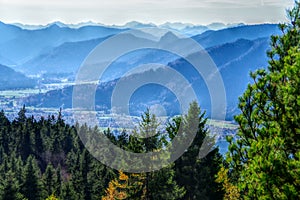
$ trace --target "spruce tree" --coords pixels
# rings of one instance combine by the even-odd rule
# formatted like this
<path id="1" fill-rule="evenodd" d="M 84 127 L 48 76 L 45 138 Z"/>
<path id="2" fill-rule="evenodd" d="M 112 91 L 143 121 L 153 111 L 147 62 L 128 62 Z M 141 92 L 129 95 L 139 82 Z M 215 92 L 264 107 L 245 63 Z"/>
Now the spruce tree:
<path id="1" fill-rule="evenodd" d="M 53 164 L 48 164 L 45 172 L 43 175 L 43 184 L 45 191 L 46 195 L 49 196 L 53 194 L 54 194 L 55 190 L 55 171 L 52 165 Z"/>
<path id="2" fill-rule="evenodd" d="M 20 188 L 19 183 L 15 177 L 15 173 L 10 170 L 6 173 L 5 178 L 6 179 L 2 179 L 2 183 L 0 183 L 0 193 L 1 197 L 0 198 L 2 200 L 19 200 L 23 199 L 23 195 L 20 192 Z"/>
<path id="3" fill-rule="evenodd" d="M 67 200 L 79 200 L 80 198 L 80 196 L 76 193 L 72 184 L 72 182 L 68 181 L 69 182 L 64 182 L 62 186 L 62 192 L 60 196 L 60 199 Z"/>
<path id="4" fill-rule="evenodd" d="M 133 174 L 129 175 L 129 184 L 132 185 L 132 190 L 134 191 L 129 191 L 130 199 L 147 199 L 145 200 L 154 199 L 177 199 L 183 196 L 185 192 L 184 188 L 178 185 L 175 179 L 175 173 L 173 168 L 170 166 L 164 168 L 157 171 L 141 173 L 138 176 Z M 137 130 L 134 131 L 133 135 L 129 135 L 129 140 L 128 149 L 136 153 L 140 153 L 153 152 L 160 150 L 164 147 L 165 140 L 165 136 L 159 129 L 159 124 L 155 115 L 151 114 L 149 110 L 148 110 L 142 115 L 142 119 Z M 155 158 L 151 159 L 153 160 L 149 160 L 149 165 L 150 167 L 154 161 L 155 163 Z M 139 163 L 134 163 L 135 165 L 139 165 Z"/>
<path id="5" fill-rule="evenodd" d="M 59 165 L 56 170 L 56 174 L 55 181 L 54 191 L 55 195 L 59 197 L 61 195 L 62 185 L 62 180 L 63 182 L 61 172 L 61 166 Z"/>
<path id="6" fill-rule="evenodd" d="M 87 150 L 85 149 L 81 155 L 80 160 L 80 177 L 79 182 L 81 190 L 80 193 L 81 191 L 82 198 L 86 200 L 90 200 L 91 198 L 91 189 L 90 182 L 88 178 L 88 174 L 90 169 L 90 155 L 89 155 Z"/>
<path id="7" fill-rule="evenodd" d="M 174 138 L 176 136 L 183 138 L 187 137 L 189 131 L 195 131 L 193 127 L 196 127 L 196 135 L 192 143 L 182 156 L 177 161 L 176 159 L 174 168 L 176 173 L 175 176 L 177 181 L 180 186 L 185 186 L 186 192 L 183 199 L 221 199 L 223 195 L 221 188 L 221 184 L 216 183 L 215 178 L 218 172 L 219 167 L 222 162 L 222 158 L 217 147 L 202 158 L 199 157 L 203 151 L 202 143 L 204 146 L 208 144 L 203 144 L 204 140 L 207 142 L 214 139 L 210 136 L 206 126 L 207 120 L 205 117 L 205 112 L 202 112 L 200 108 L 196 102 L 191 102 L 187 116 L 174 118 L 168 125 L 167 129 L 170 139 Z M 179 131 L 179 126 L 183 126 L 183 131 Z"/>

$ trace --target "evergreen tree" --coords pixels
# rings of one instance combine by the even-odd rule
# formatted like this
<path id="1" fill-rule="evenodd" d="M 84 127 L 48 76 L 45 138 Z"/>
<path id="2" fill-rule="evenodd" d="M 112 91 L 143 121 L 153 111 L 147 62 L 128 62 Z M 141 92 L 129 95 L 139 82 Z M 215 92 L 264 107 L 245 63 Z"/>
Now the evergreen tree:
<path id="1" fill-rule="evenodd" d="M 26 164 L 23 175 L 24 182 L 22 184 L 22 189 L 21 187 L 22 193 L 27 199 L 34 200 L 39 200 L 41 197 L 41 190 L 40 175 L 40 171 L 37 165 L 36 161 L 33 156 L 29 156 L 27 160 L 26 159 Z"/>
<path id="2" fill-rule="evenodd" d="M 81 194 L 83 199 L 87 200 L 91 199 L 91 188 L 90 183 L 88 179 L 88 175 L 90 168 L 90 155 L 89 155 L 87 150 L 85 149 L 81 155 L 80 160 L 80 177 L 79 182 L 81 189 Z"/>
<path id="3" fill-rule="evenodd" d="M 271 49 L 268 53 L 269 61 L 268 69 L 262 69 L 250 74 L 255 83 L 249 85 L 240 100 L 239 107 L 242 113 L 234 118 L 239 124 L 238 134 L 235 140 L 228 138 L 230 144 L 227 156 L 227 165 L 225 165 L 231 183 L 238 188 L 241 197 L 248 199 L 300 199 L 300 173 L 299 169 L 300 163 L 300 139 L 299 135 L 300 125 L 300 56 L 299 48 L 300 42 L 300 35 L 299 31 L 300 27 L 300 3 L 296 0 L 296 6 L 291 10 L 287 12 L 290 19 L 290 24 L 282 24 L 279 26 L 282 31 L 282 36 L 271 36 Z"/>
<path id="4" fill-rule="evenodd" d="M 62 191 L 61 198 L 59 199 L 68 200 L 79 200 L 80 198 L 80 196 L 76 193 L 72 184 L 72 182 L 68 181 L 70 182 L 65 182 L 62 186 Z"/>
<path id="5" fill-rule="evenodd" d="M 15 177 L 15 175 L 11 170 L 6 173 L 6 176 L 4 180 L 3 179 L 1 184 L 0 182 L 0 187 L 1 195 L 0 199 L 3 200 L 19 200 L 23 199 L 23 195 L 19 192 L 20 189 L 19 184 Z"/>
<path id="6" fill-rule="evenodd" d="M 181 198 L 185 196 L 186 191 L 184 187 L 178 185 L 175 179 L 175 172 L 173 168 L 174 164 L 171 164 L 171 165 L 153 173 L 152 178 L 152 179 L 149 184 L 151 185 L 149 187 L 152 191 L 150 199 L 156 200 L 157 199 L 172 200 L 176 200 Z"/>
<path id="7" fill-rule="evenodd" d="M 208 142 L 209 140 L 213 140 L 209 134 L 206 125 L 207 119 L 204 117 L 206 113 L 201 112 L 200 108 L 196 102 L 192 102 L 189 109 L 188 114 L 183 118 L 176 118 L 168 125 L 167 130 L 170 138 L 172 139 L 176 136 L 183 138 L 183 139 L 189 135 L 189 131 L 194 131 L 196 126 L 197 133 L 192 143 L 183 155 L 179 159 L 175 161 L 176 180 L 180 186 L 184 186 L 186 190 L 185 195 L 183 199 L 221 199 L 224 193 L 220 190 L 221 188 L 221 184 L 216 183 L 215 178 L 218 172 L 219 167 L 222 162 L 222 158 L 219 153 L 217 148 L 208 153 L 204 158 L 199 159 L 199 152 L 201 156 L 203 150 L 201 148 L 205 138 L 208 139 L 204 142 Z M 178 130 L 180 125 L 183 126 L 183 131 Z"/>
<path id="8" fill-rule="evenodd" d="M 62 181 L 61 172 L 61 168 L 60 164 L 57 168 L 56 172 L 55 183 L 54 189 L 55 193 L 56 196 L 60 196 L 61 195 L 62 185 L 63 179 Z"/>
<path id="9" fill-rule="evenodd" d="M 53 194 L 54 194 L 56 185 L 55 184 L 55 171 L 52 165 L 53 164 L 48 164 L 45 172 L 43 175 L 43 185 L 47 196 L 49 196 Z"/>
<path id="10" fill-rule="evenodd" d="M 2 110 L 0 113 L 0 143 L 2 147 L 2 153 L 8 153 L 9 149 L 10 139 L 10 129 L 9 131 L 10 126 L 10 122 L 5 115 L 4 111 Z"/>
<path id="11" fill-rule="evenodd" d="M 111 169 L 97 160 L 92 160 L 90 173 L 88 175 L 88 179 L 91 186 L 92 195 L 92 199 L 95 200 L 101 200 L 101 197 L 105 195 L 105 188 L 107 188 L 110 181 L 116 178 L 117 174 Z"/>
<path id="12" fill-rule="evenodd" d="M 24 104 L 22 108 L 18 113 L 17 121 L 20 123 L 25 123 L 26 119 L 26 109 Z"/>
<path id="13" fill-rule="evenodd" d="M 131 176 L 129 180 L 130 184 L 135 185 L 132 190 L 136 192 L 135 194 L 131 191 L 129 191 L 130 199 L 141 199 L 142 197 L 147 200 L 150 199 L 177 199 L 183 196 L 185 192 L 184 188 L 178 185 L 175 180 L 174 171 L 173 167 L 167 167 L 158 171 L 142 173 L 138 176 Z M 142 115 L 142 119 L 137 130 L 134 131 L 133 135 L 129 136 L 129 140 L 128 149 L 132 151 L 137 153 L 154 152 L 162 149 L 165 141 L 165 135 L 159 131 L 159 124 L 157 120 L 155 115 L 151 114 L 149 110 L 148 110 Z M 152 160 L 149 160 L 149 167 L 155 162 L 155 158 L 152 158 Z M 135 165 L 139 165 L 139 163 L 134 163 Z M 138 181 L 135 184 L 134 181 Z"/>

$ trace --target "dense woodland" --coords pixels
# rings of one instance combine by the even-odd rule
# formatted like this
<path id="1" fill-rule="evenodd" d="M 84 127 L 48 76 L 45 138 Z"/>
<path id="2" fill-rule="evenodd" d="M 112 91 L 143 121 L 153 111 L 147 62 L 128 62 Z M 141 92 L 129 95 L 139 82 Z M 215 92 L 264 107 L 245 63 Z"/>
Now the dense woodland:
<path id="1" fill-rule="evenodd" d="M 26 116 L 26 108 L 21 109 L 16 118 L 12 121 L 8 120 L 4 112 L 0 112 L 0 192 L 2 200 L 15 199 L 26 199 L 30 200 L 41 199 L 100 199 L 104 200 L 117 199 L 197 199 L 300 199 L 300 63 L 300 4 L 297 0 L 294 8 L 287 12 L 291 23 L 280 25 L 282 36 L 272 36 L 271 41 L 271 49 L 267 54 L 269 58 L 269 65 L 267 69 L 261 69 L 251 74 L 253 81 L 240 98 L 239 108 L 241 112 L 234 118 L 239 125 L 238 135 L 234 138 L 226 138 L 230 144 L 228 152 L 224 159 L 219 153 L 217 148 L 213 150 L 203 158 L 199 158 L 199 152 L 205 137 L 209 137 L 205 116 L 196 103 L 191 103 L 188 115 L 171 119 L 164 132 L 158 129 L 159 125 L 154 115 L 146 111 L 142 116 L 139 126 L 132 133 L 125 130 L 118 134 L 113 134 L 110 128 L 103 132 L 96 128 L 76 125 L 72 126 L 65 123 L 60 111 L 57 116 L 37 119 Z M 78 131 L 85 131 L 92 133 L 103 134 L 109 138 L 112 142 L 125 150 L 140 153 L 155 151 L 165 147 L 175 136 L 191 130 L 194 123 L 197 123 L 198 130 L 195 138 L 190 146 L 178 160 L 166 167 L 158 171 L 136 174 L 113 170 L 92 157 L 79 138 Z M 150 132 L 155 136 L 143 139 L 135 137 L 136 133 Z M 178 131 L 180 122 L 184 124 L 183 132 Z"/>
<path id="2" fill-rule="evenodd" d="M 1 166 L 0 164 L 1 183 L 0 190 L 2 199 L 45 199 L 52 195 L 60 199 L 112 199 L 117 196 L 121 199 L 200 199 L 205 198 L 220 199 L 223 193 L 219 184 L 214 181 L 222 160 L 217 148 L 211 152 L 202 160 L 198 159 L 198 155 L 203 139 L 208 133 L 205 127 L 204 113 L 200 113 L 200 109 L 197 104 L 193 103 L 187 116 L 183 118 L 176 118 L 168 125 L 165 133 L 158 131 L 158 123 L 155 117 L 147 111 L 143 116 L 139 127 L 136 131 L 155 131 L 156 135 L 149 138 L 139 139 L 132 134 L 128 134 L 125 130 L 116 136 L 109 130 L 97 134 L 104 134 L 115 144 L 127 150 L 139 153 L 157 150 L 163 146 L 168 140 L 177 134 L 179 122 L 185 120 L 185 128 L 189 129 L 189 119 L 196 118 L 199 125 L 199 130 L 193 143 L 180 159 L 173 164 L 159 171 L 139 174 L 128 174 L 110 169 L 91 156 L 82 143 L 76 132 L 83 129 L 88 132 L 98 131 L 94 128 L 90 129 L 86 126 L 71 126 L 65 123 L 60 112 L 57 117 L 51 116 L 37 120 L 33 117 L 26 117 L 26 107 L 20 111 L 17 118 L 11 122 L 6 117 L 4 112 L 0 113 L 0 128 L 1 134 L 0 145 Z"/>

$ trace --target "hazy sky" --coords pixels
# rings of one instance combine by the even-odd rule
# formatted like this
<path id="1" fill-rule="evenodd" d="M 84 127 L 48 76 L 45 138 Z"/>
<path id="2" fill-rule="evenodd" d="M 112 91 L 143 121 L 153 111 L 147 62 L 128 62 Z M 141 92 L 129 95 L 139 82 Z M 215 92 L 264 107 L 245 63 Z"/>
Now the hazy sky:
<path id="1" fill-rule="evenodd" d="M 183 22 L 188 22 L 196 24 L 208 24 L 212 22 L 217 22 L 232 23 L 237 22 L 252 23 L 275 22 L 281 22 L 285 20 L 285 8 L 293 6 L 293 0 L 46 0 L 0 0 L 0 20 L 8 23 L 15 22 L 20 22 L 28 24 L 46 24 L 55 21 L 61 21 L 65 23 L 76 23 L 86 21 L 91 21 L 108 24 L 122 24 L 134 20 L 144 22 L 152 22 L 158 24 L 163 23 L 167 21 L 172 22 L 178 21 Z"/>

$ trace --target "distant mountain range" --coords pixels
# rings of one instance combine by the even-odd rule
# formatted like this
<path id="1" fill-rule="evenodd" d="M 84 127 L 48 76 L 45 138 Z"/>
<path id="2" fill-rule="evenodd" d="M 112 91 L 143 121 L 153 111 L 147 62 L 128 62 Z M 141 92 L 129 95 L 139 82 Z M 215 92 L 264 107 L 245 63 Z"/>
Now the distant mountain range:
<path id="1" fill-rule="evenodd" d="M 88 26 L 82 27 L 78 29 L 74 29 L 66 27 L 59 27 L 58 25 L 54 24 L 48 27 L 42 29 L 32 30 L 21 29 L 21 28 L 16 26 L 0 23 L 0 30 L 1 34 L 0 45 L 0 55 L 4 58 L 11 61 L 17 65 L 21 65 L 35 57 L 48 51 L 54 48 L 67 42 L 76 42 L 106 37 L 112 35 L 125 31 L 122 29 L 110 28 L 99 26 Z M 1 59 L 0 63 L 2 63 Z"/>
<path id="2" fill-rule="evenodd" d="M 191 23 L 173 22 L 167 22 L 163 24 L 159 25 L 157 25 L 153 23 L 147 23 L 147 24 L 135 21 L 132 21 L 127 23 L 123 25 L 107 25 L 90 21 L 78 23 L 79 24 L 66 24 L 58 21 L 45 25 L 30 25 L 19 23 L 17 23 L 11 24 L 17 26 L 23 29 L 32 30 L 43 29 L 49 27 L 53 25 L 56 25 L 62 28 L 73 28 L 75 29 L 87 26 L 103 26 L 103 27 L 127 29 L 128 28 L 132 29 L 143 28 L 155 27 L 164 28 L 180 31 L 191 29 L 193 29 L 199 34 L 205 31 L 210 30 L 218 30 L 233 27 L 246 25 L 242 23 L 225 24 L 223 23 L 213 23 L 206 25 L 195 25 Z"/>
<path id="3" fill-rule="evenodd" d="M 268 24 L 252 25 L 236 24 L 226 25 L 217 23 L 206 26 L 196 26 L 192 24 L 176 23 L 166 23 L 158 26 L 153 24 L 144 24 L 137 22 L 131 22 L 121 26 L 108 26 L 91 22 L 74 25 L 68 25 L 58 22 L 45 26 L 31 26 L 19 24 L 12 25 L 0 23 L 0 63 L 9 67 L 0 66 L 5 69 L 12 68 L 9 74 L 16 73 L 30 84 L 23 86 L 34 87 L 36 82 L 19 73 L 19 71 L 27 75 L 54 74 L 61 77 L 65 74 L 74 78 L 80 66 L 90 52 L 98 45 L 106 39 L 130 29 L 137 28 L 145 28 L 157 27 L 166 28 L 165 32 L 154 33 L 152 32 L 136 31 L 134 35 L 130 34 L 123 34 L 124 40 L 129 43 L 137 42 L 153 44 L 158 43 L 164 44 L 181 40 L 167 30 L 179 32 L 188 35 L 206 49 L 218 68 L 224 81 L 227 98 L 227 119 L 232 119 L 232 116 L 238 112 L 237 107 L 238 98 L 251 80 L 249 78 L 249 72 L 268 65 L 266 55 L 269 45 L 269 39 L 271 35 L 281 34 L 276 24 Z M 159 63 L 177 70 L 190 82 L 197 93 L 202 108 L 210 115 L 210 97 L 202 77 L 196 76 L 195 72 L 187 61 L 173 54 L 156 50 L 147 49 L 142 51 L 136 51 L 122 56 L 112 63 L 111 70 L 106 71 L 107 82 L 98 87 L 96 97 L 98 105 L 97 109 L 110 110 L 110 96 L 116 82 L 127 71 L 138 65 L 150 63 Z M 137 115 L 149 105 L 156 104 L 163 104 L 169 113 L 176 114 L 178 110 L 178 103 L 174 95 L 169 91 L 157 85 L 149 85 L 138 91 L 131 99 L 131 113 Z M 46 107 L 71 107 L 72 87 L 51 91 L 45 94 L 39 94 L 23 100 L 28 105 Z M 134 80 L 138 74 L 130 74 L 127 78 Z M 0 79 L 0 85 L 5 86 L 4 79 Z M 157 69 L 163 74 L 165 73 L 163 69 Z M 151 73 L 146 71 L 143 73 Z"/>

